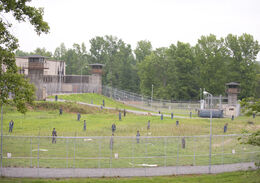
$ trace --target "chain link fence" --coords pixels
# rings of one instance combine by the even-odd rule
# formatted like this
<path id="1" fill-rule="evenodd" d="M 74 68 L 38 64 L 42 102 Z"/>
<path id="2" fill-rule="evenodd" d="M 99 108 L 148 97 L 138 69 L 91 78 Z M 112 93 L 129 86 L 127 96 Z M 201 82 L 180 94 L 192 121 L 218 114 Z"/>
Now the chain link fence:
<path id="1" fill-rule="evenodd" d="M 53 137 L 17 136 L 3 136 L 3 155 L 1 161 L 3 168 L 17 167 L 28 168 L 109 168 L 132 168 L 155 167 L 186 166 L 205 166 L 228 164 L 247 162 L 253 162 L 259 159 L 260 151 L 260 147 L 253 146 L 245 144 L 241 144 L 237 139 L 242 135 L 213 135 L 212 140 L 212 155 L 211 164 L 209 164 L 209 136 L 166 136 L 158 137 L 144 136 L 139 139 L 135 137 L 119 137 L 115 136 L 107 137 L 56 137 L 54 140 Z"/>
<path id="2" fill-rule="evenodd" d="M 105 96 L 110 97 L 118 101 L 124 102 L 125 104 L 130 105 L 134 107 L 146 110 L 157 112 L 171 113 L 185 115 L 189 116 L 190 114 L 198 116 L 197 115 L 197 110 L 200 109 L 200 105 L 201 107 L 200 101 L 175 101 L 158 99 L 154 99 L 151 97 L 145 96 L 130 92 L 122 90 L 118 90 L 118 89 L 107 86 L 102 86 L 102 94 Z M 213 108 L 219 109 L 222 108 L 222 105 L 227 103 L 227 97 L 224 97 L 220 96 L 218 97 L 213 97 Z M 205 98 L 205 107 L 208 108 L 209 106 L 209 98 Z"/>

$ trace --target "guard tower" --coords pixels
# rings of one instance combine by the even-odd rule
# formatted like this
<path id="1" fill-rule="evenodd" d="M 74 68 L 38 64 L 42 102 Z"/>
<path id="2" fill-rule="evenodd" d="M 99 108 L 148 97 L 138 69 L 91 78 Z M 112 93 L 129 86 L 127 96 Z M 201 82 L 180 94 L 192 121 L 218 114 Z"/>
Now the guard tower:
<path id="1" fill-rule="evenodd" d="M 231 82 L 230 83 L 226 83 L 226 92 L 228 95 L 228 105 L 231 106 L 236 106 L 237 104 L 237 96 L 240 92 L 240 87 L 239 89 L 240 84 L 239 83 Z"/>
<path id="2" fill-rule="evenodd" d="M 49 69 L 45 67 L 45 57 L 38 55 L 31 55 L 33 56 L 28 56 L 28 77 L 31 83 L 35 83 L 34 84 L 36 88 L 36 97 L 38 100 L 42 100 L 46 94 L 46 90 L 47 89 L 43 88 L 43 79 L 44 69 Z"/>
<path id="3" fill-rule="evenodd" d="M 102 70 L 104 65 L 103 64 L 96 63 L 92 64 L 89 64 L 90 68 L 91 66 L 91 71 L 90 82 L 89 80 L 91 88 L 93 92 L 93 93 L 97 93 L 101 94 L 102 92 L 102 76 L 103 70 Z"/>

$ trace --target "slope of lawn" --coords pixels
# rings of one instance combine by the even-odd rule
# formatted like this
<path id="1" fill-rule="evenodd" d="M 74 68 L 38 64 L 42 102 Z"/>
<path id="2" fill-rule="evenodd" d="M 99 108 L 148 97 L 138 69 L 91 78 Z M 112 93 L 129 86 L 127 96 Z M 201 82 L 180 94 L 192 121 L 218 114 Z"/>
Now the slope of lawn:
<path id="1" fill-rule="evenodd" d="M 76 94 L 62 95 L 58 95 L 58 99 L 61 99 L 69 101 L 78 102 L 82 102 L 90 104 L 101 105 L 99 106 L 103 105 L 103 99 L 104 101 L 105 107 L 111 107 L 119 109 L 123 109 L 138 110 L 140 111 L 140 109 L 126 105 L 122 102 L 118 102 L 110 98 L 99 94 L 93 93 L 85 93 L 81 94 Z M 54 96 L 50 96 L 49 98 L 53 98 L 54 100 Z"/>

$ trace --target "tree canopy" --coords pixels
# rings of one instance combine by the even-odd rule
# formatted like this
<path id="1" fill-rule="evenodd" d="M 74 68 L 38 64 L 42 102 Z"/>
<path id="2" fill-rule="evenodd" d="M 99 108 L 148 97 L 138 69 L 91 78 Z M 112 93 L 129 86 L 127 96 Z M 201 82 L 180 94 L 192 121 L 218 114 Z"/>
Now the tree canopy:
<path id="1" fill-rule="evenodd" d="M 26 102 L 32 103 L 34 96 L 34 88 L 22 75 L 18 74 L 18 69 L 15 62 L 15 51 L 18 47 L 18 40 L 11 34 L 10 29 L 13 26 L 4 18 L 6 13 L 12 14 L 12 15 L 16 21 L 21 22 L 29 21 L 30 24 L 33 25 L 37 34 L 48 33 L 49 29 L 48 23 L 43 20 L 43 8 L 38 8 L 32 7 L 26 4 L 31 0 L 0 0 L 0 56 L 0 67 L 1 65 L 0 74 L 0 104 L 2 105 L 8 102 L 9 94 L 12 93 L 13 95 L 13 100 L 17 107 L 18 111 L 23 113 L 27 111 L 25 106 Z"/>
<path id="2" fill-rule="evenodd" d="M 36 49 L 33 53 L 42 53 L 45 57 L 48 53 L 55 59 L 65 61 L 67 66 L 66 70 L 68 74 L 88 74 L 88 70 L 86 66 L 91 63 L 99 63 L 104 64 L 103 75 L 103 84 L 111 86 L 116 88 L 138 93 L 151 97 L 152 86 L 153 84 L 153 97 L 158 99 L 181 100 L 199 100 L 200 88 L 204 88 L 214 95 L 225 95 L 225 84 L 229 82 L 239 82 L 241 87 L 240 99 L 253 96 L 259 96 L 260 90 L 260 65 L 256 61 L 260 48 L 258 41 L 254 40 L 253 36 L 248 34 L 243 34 L 239 36 L 230 34 L 225 37 L 219 38 L 212 34 L 199 38 L 196 44 L 192 46 L 188 43 L 178 42 L 167 47 L 153 49 L 151 41 L 145 40 L 138 41 L 135 49 L 121 39 L 111 35 L 101 36 L 96 36 L 89 41 L 90 47 L 88 51 L 84 43 L 78 44 L 75 43 L 72 48 L 66 48 L 63 42 L 55 51 L 53 55 L 43 48 Z"/>

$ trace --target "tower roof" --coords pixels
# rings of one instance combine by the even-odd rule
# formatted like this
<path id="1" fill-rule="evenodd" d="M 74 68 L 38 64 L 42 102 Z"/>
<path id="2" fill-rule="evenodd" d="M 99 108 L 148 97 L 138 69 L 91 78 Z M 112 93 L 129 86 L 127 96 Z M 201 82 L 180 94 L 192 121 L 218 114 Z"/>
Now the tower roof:
<path id="1" fill-rule="evenodd" d="M 231 83 L 226 83 L 227 87 L 229 85 L 233 85 L 240 86 L 240 84 L 235 82 L 229 82 Z"/>

